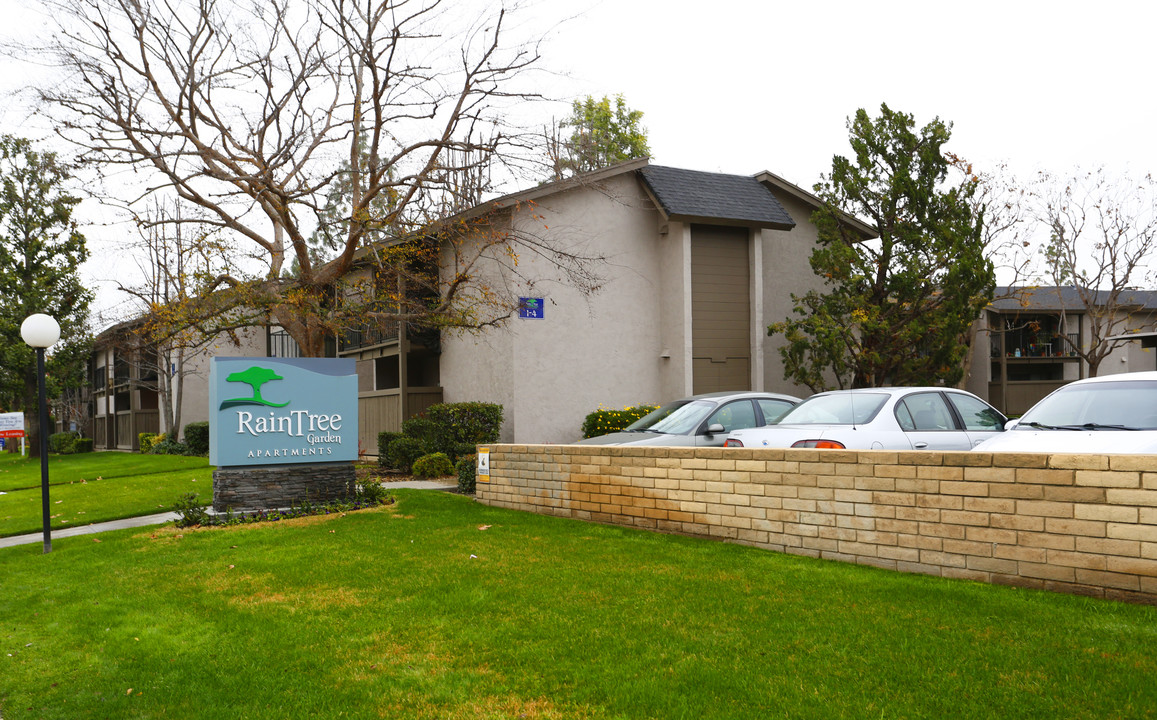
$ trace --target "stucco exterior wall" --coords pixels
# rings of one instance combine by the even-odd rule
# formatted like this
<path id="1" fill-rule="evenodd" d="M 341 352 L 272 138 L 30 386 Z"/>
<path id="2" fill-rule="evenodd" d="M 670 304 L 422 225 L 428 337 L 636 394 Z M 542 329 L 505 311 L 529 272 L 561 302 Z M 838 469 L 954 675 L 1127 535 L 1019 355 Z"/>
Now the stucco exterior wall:
<path id="1" fill-rule="evenodd" d="M 764 358 L 762 384 L 761 390 L 779 392 L 805 397 L 812 393 L 809 389 L 784 378 L 782 362 L 778 351 L 785 343 L 782 336 L 767 336 L 767 325 L 794 317 L 792 294 L 801 295 L 813 289 L 821 289 L 823 285 L 813 272 L 809 262 L 812 251 L 816 247 L 817 231 L 810 219 L 814 208 L 788 193 L 774 193 L 797 224 L 792 231 L 762 230 L 762 248 L 763 278 L 762 283 L 763 325 L 757 338 Z"/>
<path id="2" fill-rule="evenodd" d="M 600 406 L 617 407 L 665 400 L 660 378 L 663 371 L 663 277 L 659 258 L 668 239 L 659 234 L 659 215 L 631 173 L 600 182 L 597 187 L 580 187 L 541 199 L 532 206 L 514 210 L 513 222 L 518 230 L 544 236 L 579 253 L 607 256 L 607 261 L 595 269 L 606 280 L 595 294 L 588 296 L 558 280 L 558 271 L 542 259 L 525 252 L 519 257 L 518 272 L 537 282 L 531 290 L 511 275 L 504 279 L 518 295 L 544 299 L 543 319 L 512 318 L 504 327 L 478 333 L 444 336 L 441 366 L 445 402 L 478 400 L 501 403 L 506 411 L 502 439 L 521 442 L 569 442 L 579 438 L 583 417 Z"/>
<path id="3" fill-rule="evenodd" d="M 209 368 L 212 357 L 263 357 L 267 355 L 266 328 L 244 328 L 236 333 L 239 342 L 235 344 L 232 340 L 225 338 L 215 339 L 198 352 L 190 353 L 185 362 L 185 376 L 183 390 L 183 401 L 181 411 L 181 428 L 192 422 L 203 422 L 209 420 Z M 169 428 L 162 428 L 166 433 Z"/>

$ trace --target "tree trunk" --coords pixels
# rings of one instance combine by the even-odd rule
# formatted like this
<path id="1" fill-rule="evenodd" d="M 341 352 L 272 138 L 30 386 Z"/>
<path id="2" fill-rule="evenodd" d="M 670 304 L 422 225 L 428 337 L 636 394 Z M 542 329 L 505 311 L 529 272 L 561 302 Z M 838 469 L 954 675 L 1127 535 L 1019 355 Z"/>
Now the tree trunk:
<path id="1" fill-rule="evenodd" d="M 28 451 L 30 458 L 40 458 L 39 445 L 39 410 L 35 408 L 31 410 L 25 410 L 25 446 Z"/>

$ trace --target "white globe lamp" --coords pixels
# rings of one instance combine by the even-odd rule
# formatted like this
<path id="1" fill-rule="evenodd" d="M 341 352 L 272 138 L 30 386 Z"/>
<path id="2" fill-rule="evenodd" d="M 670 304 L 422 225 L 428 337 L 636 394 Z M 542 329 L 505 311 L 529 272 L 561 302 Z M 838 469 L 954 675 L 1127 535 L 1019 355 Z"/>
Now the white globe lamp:
<path id="1" fill-rule="evenodd" d="M 61 330 L 58 322 L 49 315 L 38 313 L 25 318 L 21 326 L 21 337 L 30 347 L 45 349 L 50 347 L 59 341 Z"/>

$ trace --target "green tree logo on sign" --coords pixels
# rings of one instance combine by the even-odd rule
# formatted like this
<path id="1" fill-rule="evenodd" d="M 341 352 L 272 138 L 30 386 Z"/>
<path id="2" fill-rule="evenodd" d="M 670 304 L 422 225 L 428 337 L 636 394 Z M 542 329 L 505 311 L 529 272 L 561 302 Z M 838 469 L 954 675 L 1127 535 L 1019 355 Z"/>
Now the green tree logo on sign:
<path id="1" fill-rule="evenodd" d="M 220 405 L 220 409 L 237 406 L 256 405 L 271 407 L 285 407 L 290 402 L 278 403 L 271 402 L 261 397 L 261 387 L 268 382 L 284 379 L 271 369 L 258 366 L 253 366 L 243 371 L 230 374 L 225 379 L 229 382 L 238 382 L 250 385 L 252 389 L 252 396 L 247 398 L 236 398 L 223 401 Z"/>

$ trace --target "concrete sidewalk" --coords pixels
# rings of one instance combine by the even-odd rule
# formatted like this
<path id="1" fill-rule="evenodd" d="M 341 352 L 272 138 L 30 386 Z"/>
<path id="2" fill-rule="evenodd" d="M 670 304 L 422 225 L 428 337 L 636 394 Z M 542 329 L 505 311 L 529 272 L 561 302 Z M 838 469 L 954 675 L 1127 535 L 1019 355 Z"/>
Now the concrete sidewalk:
<path id="1" fill-rule="evenodd" d="M 122 529 L 143 527 L 162 524 L 179 519 L 176 512 L 167 512 L 157 514 L 127 518 L 106 522 L 55 530 L 51 531 L 51 537 L 55 539 Z M 448 491 L 457 489 L 457 484 L 434 480 L 413 480 L 382 484 L 387 488 L 406 488 Z M 37 533 L 0 538 L 0 548 L 39 543 L 43 543 L 43 531 Z"/>

